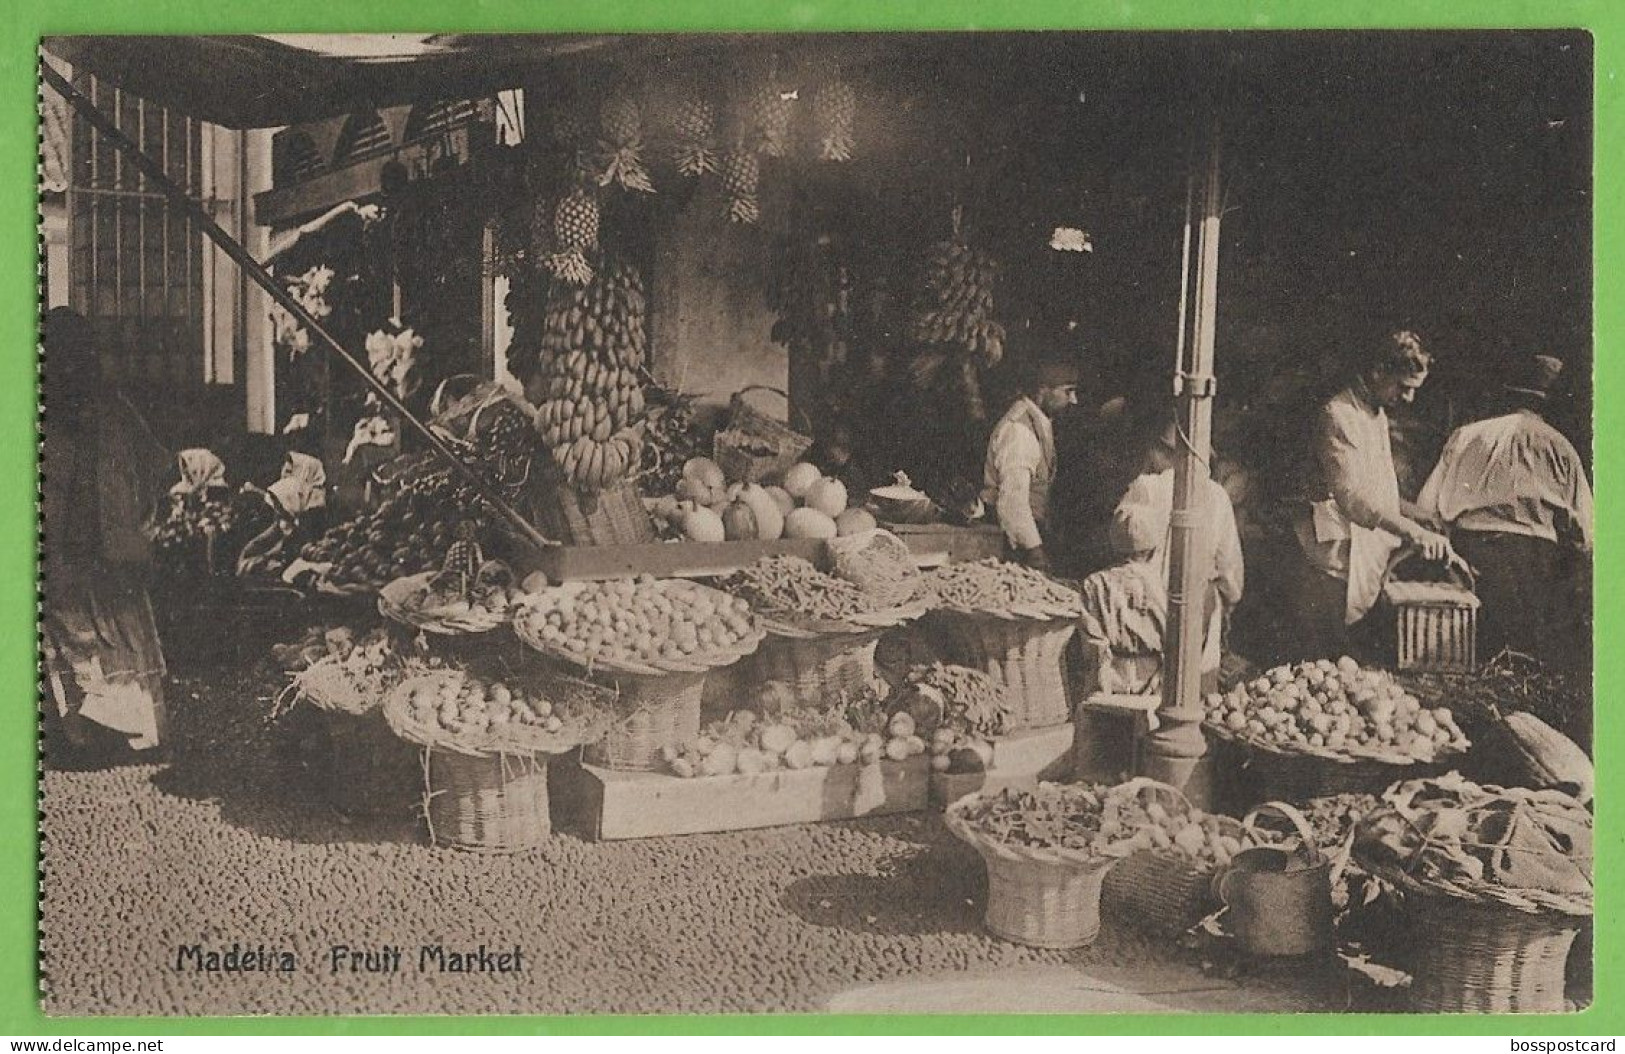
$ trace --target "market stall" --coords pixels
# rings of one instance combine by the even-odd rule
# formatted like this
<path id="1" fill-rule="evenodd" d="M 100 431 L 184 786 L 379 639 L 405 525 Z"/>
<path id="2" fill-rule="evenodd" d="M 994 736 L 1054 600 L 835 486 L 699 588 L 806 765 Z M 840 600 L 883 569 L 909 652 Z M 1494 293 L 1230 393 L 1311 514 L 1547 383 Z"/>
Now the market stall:
<path id="1" fill-rule="evenodd" d="M 1185 219 L 1194 300 L 1179 304 L 1184 451 L 1178 474 L 1164 698 L 1115 703 L 1132 721 L 1079 721 L 1091 704 L 1074 636 L 1085 611 L 1076 585 L 1011 561 L 1003 532 L 975 507 L 988 397 L 1017 317 L 1031 331 L 1066 309 L 1005 298 L 994 234 L 1001 170 L 967 159 L 945 178 L 909 183 L 909 156 L 865 159 L 863 145 L 898 127 L 899 88 L 879 77 L 870 42 L 752 49 L 742 90 L 706 90 L 707 50 L 589 49 L 509 69 L 533 90 L 527 143 L 489 161 L 489 233 L 513 274 L 506 373 L 423 394 L 407 385 L 423 342 L 400 323 L 366 336 L 364 356 L 329 332 L 319 311 L 200 215 L 199 224 L 287 313 L 283 330 L 350 369 L 398 454 L 372 468 L 354 508 L 312 519 L 314 476 L 248 503 L 193 480 L 163 530 L 172 560 L 337 605 L 329 625 L 282 642 L 283 703 L 317 712 L 326 731 L 319 768 L 336 809 L 414 818 L 429 845 L 496 853 L 532 850 L 565 830 L 608 842 L 933 811 L 987 863 L 986 927 L 998 937 L 1043 949 L 1085 946 L 1107 921 L 1224 944 L 1256 959 L 1335 953 L 1358 895 L 1440 898 L 1528 923 L 1524 944 L 1490 935 L 1493 918 L 1425 964 L 1424 1005 L 1459 1009 L 1481 979 L 1460 963 L 1488 946 L 1514 977 L 1496 977 L 1496 1008 L 1550 1009 L 1569 942 L 1589 911 L 1589 758 L 1551 728 L 1453 708 L 1412 671 L 1474 677 L 1470 588 L 1439 583 L 1395 595 L 1450 622 L 1449 648 L 1421 615 L 1403 624 L 1398 672 L 1339 657 L 1251 672 L 1200 698 L 1197 531 L 1186 515 L 1196 475 L 1208 469 L 1220 193 L 1213 153 L 1202 214 Z M 759 308 L 773 317 L 768 341 L 784 359 L 781 414 L 746 375 L 704 414 L 674 376 L 672 297 L 698 295 L 663 268 L 693 262 L 669 240 L 677 212 L 704 206 L 716 225 L 769 226 L 783 241 Z M 1508 810 L 1565 834 L 1546 871 L 1487 864 L 1459 820 L 1490 839 Z M 1466 782 L 1452 771 L 1505 779 L 1515 755 L 1528 793 Z M 916 415 L 893 418 L 872 396 L 889 387 Z M 1265 901 L 1296 906 L 1275 931 L 1261 919 Z M 94 124 L 95 111 L 60 78 L 50 81 Z M 1415 830 L 1446 832 L 1446 847 L 1409 842 Z M 908 234 L 864 237 L 883 216 Z M 98 124 L 141 165 L 139 148 Z M 906 248 L 909 274 L 886 271 Z M 1527 983 L 1516 966 L 1538 953 Z M 1291 895 L 1257 891 L 1274 879 Z"/>

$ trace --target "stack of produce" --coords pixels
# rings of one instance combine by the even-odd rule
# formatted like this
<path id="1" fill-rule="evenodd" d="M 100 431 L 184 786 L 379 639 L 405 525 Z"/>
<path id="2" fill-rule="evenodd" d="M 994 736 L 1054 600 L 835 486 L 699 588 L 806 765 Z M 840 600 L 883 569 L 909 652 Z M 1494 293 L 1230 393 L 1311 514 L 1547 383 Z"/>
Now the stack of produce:
<path id="1" fill-rule="evenodd" d="M 672 536 L 703 542 L 791 539 L 826 539 L 860 533 L 876 526 L 873 516 L 862 508 L 849 508 L 846 488 L 839 480 L 825 477 L 810 463 L 799 463 L 788 469 L 781 480 L 763 483 L 729 482 L 720 466 L 710 458 L 696 457 L 685 463 L 675 494 L 652 501 L 651 514 Z"/>
<path id="2" fill-rule="evenodd" d="M 640 465 L 645 404 L 641 381 L 646 343 L 646 305 L 640 273 L 632 265 L 615 261 L 604 266 L 583 288 L 557 284 L 550 292 L 541 352 L 541 366 L 545 397 L 538 411 L 537 428 L 568 483 L 583 493 L 594 493 L 623 482 Z"/>
<path id="3" fill-rule="evenodd" d="M 994 318 L 993 290 L 999 268 L 989 254 L 970 248 L 957 233 L 953 238 L 934 244 L 930 250 L 912 325 L 912 339 L 922 344 L 949 344 L 961 348 L 978 363 L 987 366 L 997 365 L 1003 354 L 1004 329 Z"/>
<path id="4" fill-rule="evenodd" d="M 597 666 L 641 672 L 702 669 L 732 661 L 754 649 L 761 636 L 747 602 L 692 583 L 643 577 L 636 580 L 567 583 L 524 598 L 515 616 L 515 628 L 526 642 L 591 668 Z"/>
<path id="5" fill-rule="evenodd" d="M 1577 930 L 1594 912 L 1592 813 L 1561 791 L 1481 786 L 1452 773 L 1444 777 L 1400 782 L 1384 793 L 1384 804 L 1357 827 L 1354 854 L 1364 868 L 1402 893 L 1412 934 L 1412 1008 L 1428 1012 L 1560 1012 L 1564 1006 L 1566 960 Z"/>
<path id="6" fill-rule="evenodd" d="M 700 428 L 695 416 L 695 397 L 666 389 L 656 383 L 645 387 L 646 416 L 640 466 L 637 473 L 639 489 L 649 495 L 673 494 L 682 481 L 684 465 L 710 448 L 712 438 Z M 658 503 L 658 498 L 649 498 L 647 504 Z"/>
<path id="7" fill-rule="evenodd" d="M 944 728 L 985 738 L 998 737 L 1006 732 L 1011 713 L 1000 686 L 985 672 L 961 666 L 939 663 L 912 667 L 908 672 L 894 702 L 895 707 L 908 711 L 921 727 L 931 732 Z"/>
<path id="8" fill-rule="evenodd" d="M 1274 668 L 1256 679 L 1235 686 L 1227 693 L 1211 693 L 1206 700 L 1208 726 L 1219 734 L 1262 749 L 1279 752 L 1366 758 L 1394 764 L 1431 763 L 1466 751 L 1470 745 L 1451 712 L 1443 706 L 1428 710 L 1388 672 L 1362 669 L 1353 659 L 1345 657 Z"/>
<path id="9" fill-rule="evenodd" d="M 428 572 L 395 580 L 381 590 L 378 606 L 383 613 L 399 622 L 432 632 L 445 633 L 484 632 L 507 622 L 520 594 L 512 571 L 501 561 L 472 562 L 466 552 L 458 550 L 465 542 L 454 543 L 440 572 Z"/>
<path id="10" fill-rule="evenodd" d="M 386 694 L 405 674 L 408 661 L 396 648 L 387 628 L 379 627 L 359 636 L 347 626 L 330 629 L 312 629 L 298 642 L 273 646 L 273 658 L 291 675 L 290 692 L 311 701 L 322 709 L 364 713 L 381 704 Z"/>
<path id="11" fill-rule="evenodd" d="M 794 770 L 855 764 L 874 764 L 884 760 L 900 762 L 926 754 L 927 746 L 906 713 L 888 717 L 873 711 L 858 716 L 843 706 L 830 709 L 791 709 L 769 719 L 750 711 L 735 711 L 726 719 L 706 727 L 696 740 L 667 748 L 662 755 L 668 772 L 681 777 L 752 775 L 784 769 Z"/>
<path id="12" fill-rule="evenodd" d="M 150 530 L 156 562 L 173 573 L 227 571 L 234 568 L 241 545 L 265 528 L 273 517 L 271 510 L 251 487 L 233 494 L 224 488 L 216 488 L 211 492 L 196 492 L 173 499 L 166 516 Z"/>
<path id="13" fill-rule="evenodd" d="M 875 599 L 851 582 L 818 570 L 811 562 L 796 556 L 767 556 L 728 577 L 722 585 L 727 591 L 746 600 L 760 614 L 772 619 L 793 624 L 805 622 L 843 622 L 879 610 Z"/>
<path id="14" fill-rule="evenodd" d="M 468 523 L 482 534 L 493 520 L 471 487 L 444 469 L 427 473 L 408 482 L 368 513 L 334 526 L 302 549 L 301 559 L 323 569 L 318 586 L 335 592 L 374 592 L 396 578 L 418 574 L 439 567 L 461 524 Z"/>
<path id="15" fill-rule="evenodd" d="M 1065 723 L 1072 716 L 1064 654 L 1082 613 L 1081 597 L 1074 591 L 1031 569 L 994 559 L 947 565 L 925 575 L 925 589 L 932 602 L 947 645 L 945 659 L 989 673 L 1001 687 L 1011 711 L 1010 730 L 1050 727 Z"/>

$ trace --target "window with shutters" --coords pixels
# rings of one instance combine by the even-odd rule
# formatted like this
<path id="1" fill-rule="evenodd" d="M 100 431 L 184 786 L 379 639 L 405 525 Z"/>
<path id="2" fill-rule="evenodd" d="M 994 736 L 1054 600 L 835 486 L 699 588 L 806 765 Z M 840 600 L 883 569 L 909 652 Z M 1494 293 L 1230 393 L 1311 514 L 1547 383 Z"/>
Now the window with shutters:
<path id="1" fill-rule="evenodd" d="M 348 119 L 338 141 L 334 163 L 335 168 L 388 150 L 393 146 L 388 127 L 376 112 L 366 111 L 352 116 Z"/>
<path id="2" fill-rule="evenodd" d="M 70 254 L 69 303 L 93 324 L 112 378 L 148 403 L 173 400 L 180 391 L 204 384 L 203 237 L 185 214 L 176 209 L 112 145 L 83 120 L 72 121 L 68 199 Z M 127 93 L 78 70 L 73 82 L 194 199 L 202 199 L 204 169 L 200 122 Z"/>
<path id="3" fill-rule="evenodd" d="M 439 102 L 431 104 L 421 104 L 413 109 L 406 125 L 406 141 L 413 142 L 439 134 L 473 119 L 476 113 L 476 105 L 473 101 L 462 100 L 453 102 Z"/>

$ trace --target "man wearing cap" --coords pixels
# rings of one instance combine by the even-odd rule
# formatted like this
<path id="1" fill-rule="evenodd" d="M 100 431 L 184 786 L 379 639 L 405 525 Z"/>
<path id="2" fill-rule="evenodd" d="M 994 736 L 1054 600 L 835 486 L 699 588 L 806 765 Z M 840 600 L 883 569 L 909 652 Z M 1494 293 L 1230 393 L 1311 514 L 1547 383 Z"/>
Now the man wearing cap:
<path id="1" fill-rule="evenodd" d="M 1593 544 L 1593 497 L 1584 464 L 1572 444 L 1541 415 L 1564 364 L 1552 356 L 1536 355 L 1524 368 L 1522 376 L 1506 387 L 1502 414 L 1460 427 L 1449 438 L 1438 463 L 1417 499 L 1421 513 L 1451 529 L 1453 543 L 1478 573 L 1476 588 L 1482 602 L 1479 646 L 1488 655 L 1506 645 L 1550 660 L 1569 653 L 1575 644 L 1571 558 L 1591 551 Z"/>
<path id="2" fill-rule="evenodd" d="M 1443 561 L 1452 555 L 1448 539 L 1422 525 L 1416 509 L 1401 500 L 1389 435 L 1388 411 L 1411 402 L 1427 377 L 1432 359 L 1415 333 L 1401 330 L 1372 345 L 1358 377 L 1320 408 L 1312 441 L 1312 463 L 1306 501 L 1297 511 L 1293 525 L 1302 555 L 1297 571 L 1293 609 L 1287 613 L 1302 658 L 1339 657 L 1351 650 L 1348 628 L 1361 621 L 1378 599 L 1391 555 L 1404 544 L 1411 544 L 1430 561 Z"/>
<path id="3" fill-rule="evenodd" d="M 1048 571 L 1049 563 L 1044 546 L 1049 495 L 1056 473 L 1055 445 L 1052 418 L 1056 413 L 1077 403 L 1078 369 L 1074 363 L 1061 359 L 1047 359 L 1034 366 L 1021 393 L 992 430 L 984 463 L 983 499 L 995 508 L 1000 525 L 1016 558 L 1030 567 Z"/>

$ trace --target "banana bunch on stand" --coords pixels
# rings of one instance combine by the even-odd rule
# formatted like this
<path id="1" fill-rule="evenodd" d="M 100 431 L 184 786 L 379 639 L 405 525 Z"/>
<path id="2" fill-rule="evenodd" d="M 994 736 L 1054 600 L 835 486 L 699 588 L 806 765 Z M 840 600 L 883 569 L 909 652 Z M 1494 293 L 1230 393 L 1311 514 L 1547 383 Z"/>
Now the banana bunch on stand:
<path id="1" fill-rule="evenodd" d="M 584 494 L 596 493 L 626 480 L 640 465 L 645 404 L 642 379 L 646 339 L 646 305 L 641 276 L 636 268 L 624 262 L 606 262 L 584 287 L 555 285 L 550 293 L 542 344 L 542 380 L 545 397 L 538 412 L 538 430 L 568 483 Z"/>

